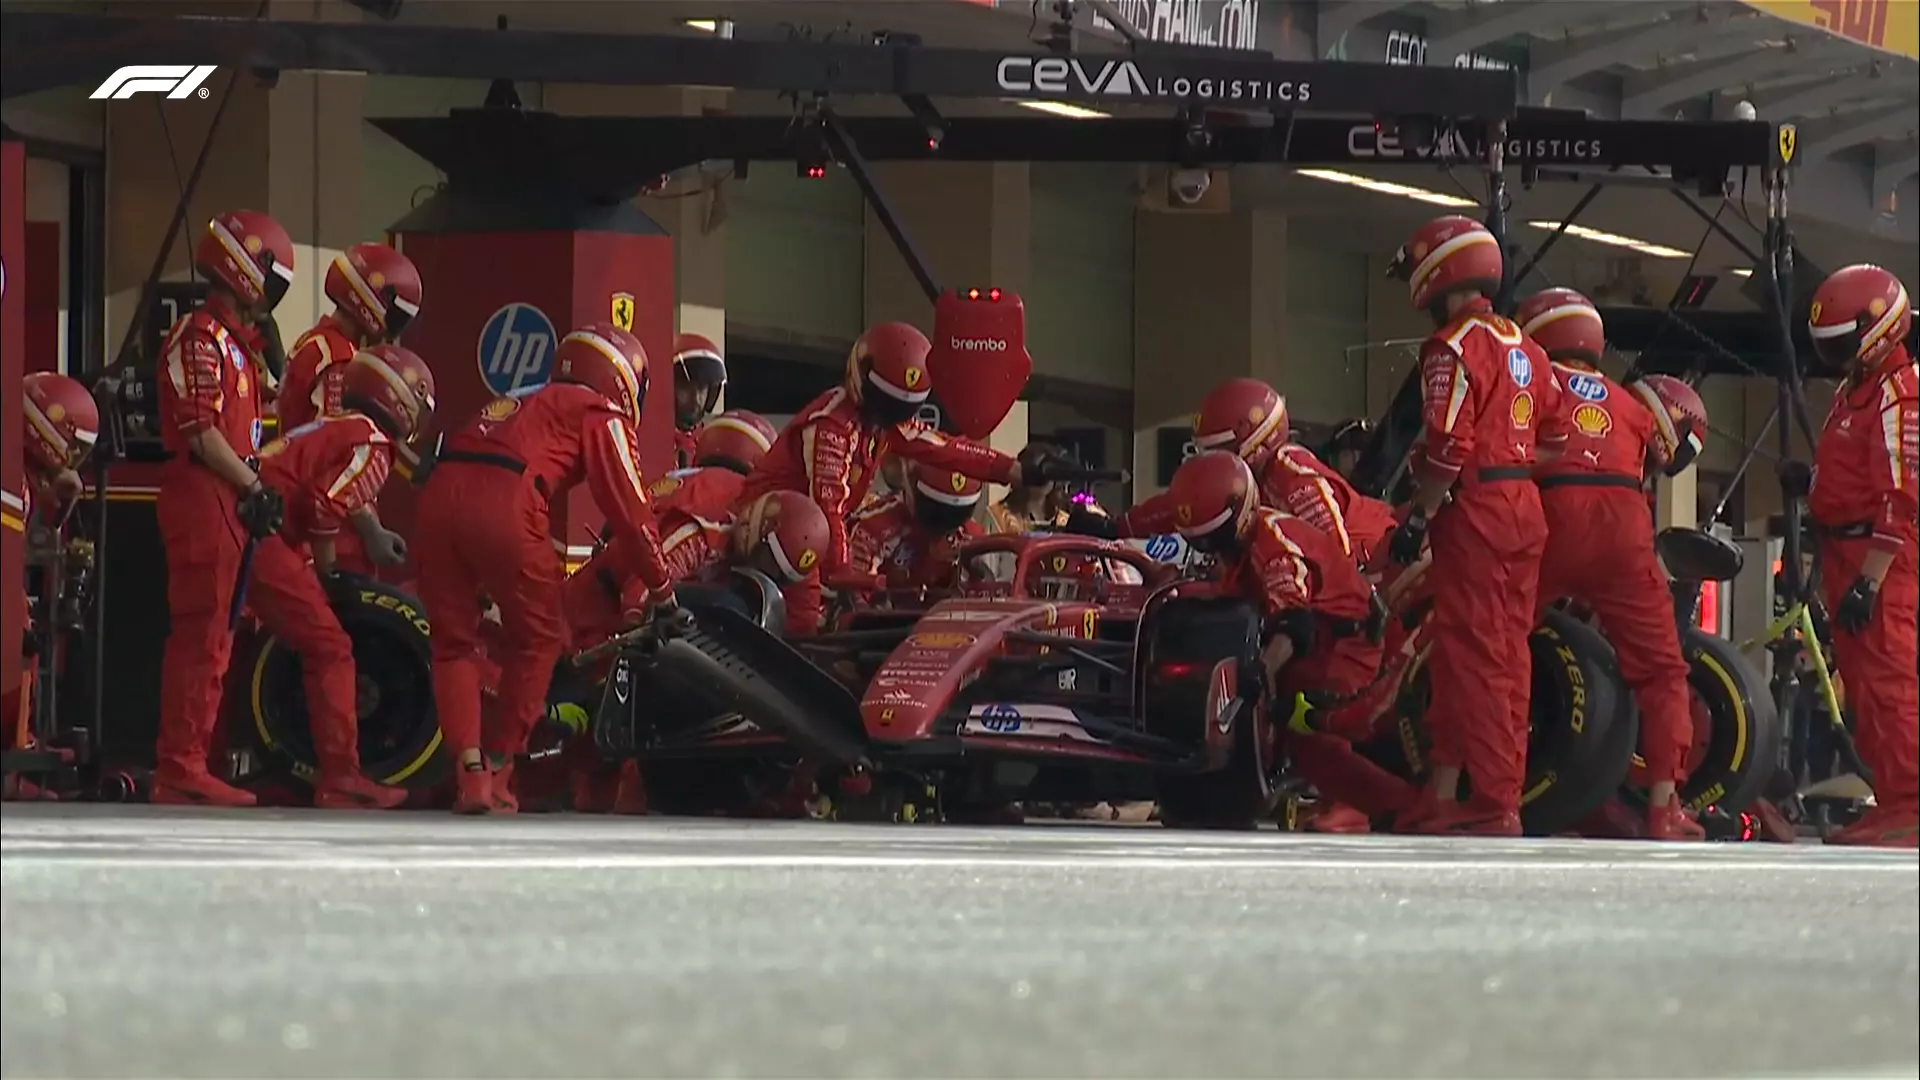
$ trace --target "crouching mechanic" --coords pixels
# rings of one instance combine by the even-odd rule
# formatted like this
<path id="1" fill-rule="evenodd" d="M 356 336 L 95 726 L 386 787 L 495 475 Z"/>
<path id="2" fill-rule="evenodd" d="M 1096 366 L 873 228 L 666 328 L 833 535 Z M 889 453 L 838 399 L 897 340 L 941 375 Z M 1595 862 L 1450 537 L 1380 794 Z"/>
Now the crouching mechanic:
<path id="1" fill-rule="evenodd" d="M 1701 399 L 1685 382 L 1663 375 L 1646 376 L 1623 387 L 1598 370 L 1606 336 L 1600 315 L 1587 298 L 1571 289 L 1552 288 L 1524 300 L 1515 319 L 1548 356 L 1563 390 L 1560 409 L 1542 419 L 1536 475 L 1548 532 L 1537 588 L 1541 606 L 1570 595 L 1590 606 L 1617 654 L 1620 674 L 1633 691 L 1641 718 L 1640 743 L 1649 781 L 1646 839 L 1668 841 L 1704 840 L 1704 830 L 1681 805 L 1677 794 L 1693 734 L 1688 666 L 1681 653 L 1671 593 L 1654 551 L 1654 521 L 1643 491 L 1648 466 L 1674 477 L 1689 467 L 1703 446 L 1708 419 Z"/>
<path id="2" fill-rule="evenodd" d="M 676 337 L 673 356 L 675 437 L 677 464 L 682 467 L 695 464 L 698 455 L 697 436 L 703 421 L 713 412 L 725 387 L 727 371 L 723 356 L 716 344 L 702 335 L 683 333 Z"/>
<path id="3" fill-rule="evenodd" d="M 358 350 L 397 341 L 402 331 L 418 316 L 423 290 L 418 268 L 404 255 L 383 243 L 356 244 L 335 257 L 326 274 L 323 289 L 336 308 L 298 339 L 288 361 L 275 408 L 281 434 L 340 411 L 343 375 Z M 338 535 L 335 555 L 341 569 L 370 575 L 376 566 L 399 566 L 406 560 L 405 540 L 381 525 L 376 508 L 369 503 L 351 515 L 352 531 Z"/>
<path id="4" fill-rule="evenodd" d="M 637 339 L 612 324 L 593 324 L 568 334 L 555 349 L 553 380 L 526 395 L 495 398 L 468 427 L 446 438 L 419 504 L 416 544 L 421 597 L 434 627 L 432 647 L 435 698 L 444 741 L 456 767 L 455 813 L 517 812 L 510 785 L 512 764 L 544 710 L 549 681 L 566 642 L 562 608 L 563 562 L 551 539 L 550 509 L 584 479 L 614 538 L 628 554 L 619 572 L 640 579 L 651 606 L 674 603 L 653 513 L 640 472 L 634 430 L 650 381 L 645 351 Z M 499 657 L 498 722 L 481 731 L 481 671 L 478 661 L 484 595 L 498 605 L 505 648 Z"/>
<path id="5" fill-rule="evenodd" d="M 264 485 L 255 470 L 262 429 L 261 392 L 255 370 L 261 345 L 257 327 L 285 294 L 293 279 L 294 245 L 285 230 L 268 215 L 242 209 L 214 216 L 194 248 L 194 266 L 209 284 L 205 304 L 183 316 L 168 333 L 162 354 L 158 404 L 162 442 L 170 457 L 162 471 L 156 513 L 167 566 L 169 631 L 162 657 L 160 716 L 151 802 L 163 804 L 253 805 L 255 797 L 212 776 L 208 763 L 233 641 L 230 613 L 248 535 L 261 540 L 278 530 L 284 507 L 279 493 Z"/>
<path id="6" fill-rule="evenodd" d="M 650 486 L 649 493 L 656 501 L 670 498 L 681 508 L 698 516 L 717 520 L 727 517 L 740 499 L 746 480 L 767 454 L 779 432 L 766 419 L 748 410 L 731 410 L 708 419 L 693 436 L 690 467 L 677 469 Z"/>
<path id="7" fill-rule="evenodd" d="M 1225 451 L 1205 451 L 1179 466 L 1167 491 L 1180 535 L 1196 549 L 1220 559 L 1220 581 L 1227 591 L 1257 605 L 1263 621 L 1263 656 L 1280 725 L 1298 697 L 1332 706 L 1357 697 L 1372 685 L 1381 669 L 1386 613 L 1374 590 L 1361 576 L 1357 566 L 1329 535 L 1304 520 L 1260 505 L 1259 485 L 1243 458 Z M 1414 804 L 1414 787 L 1354 752 L 1350 733 L 1318 731 L 1307 725 L 1317 708 L 1286 731 L 1288 755 L 1325 799 L 1356 808 L 1369 819 L 1397 815 Z"/>
<path id="8" fill-rule="evenodd" d="M 1311 523 L 1336 541 L 1349 558 L 1365 567 L 1395 523 L 1388 505 L 1362 495 L 1305 447 L 1291 441 L 1290 423 L 1284 398 L 1265 382 L 1249 378 L 1238 378 L 1222 383 L 1207 395 L 1195 417 L 1193 443 L 1200 451 L 1221 450 L 1242 458 L 1258 480 L 1261 502 Z M 1164 534 L 1175 529 L 1174 502 L 1165 494 L 1139 502 L 1114 522 L 1119 538 L 1136 538 Z M 1090 531 L 1098 531 L 1098 525 L 1076 516 L 1075 526 L 1091 525 Z"/>
<path id="9" fill-rule="evenodd" d="M 700 517 L 666 500 L 656 506 L 662 535 L 661 554 L 667 574 L 675 582 L 714 581 L 734 567 L 755 570 L 778 584 L 788 601 L 788 634 L 808 634 L 818 625 L 818 611 L 796 610 L 810 598 L 817 603 L 817 580 L 812 575 L 831 536 L 826 520 L 812 500 L 794 492 L 773 492 L 747 503 L 732 520 L 719 521 Z M 648 611 L 631 603 L 636 594 L 628 591 L 629 603 L 622 604 L 595 571 L 599 555 L 571 578 L 566 593 L 566 613 L 574 650 L 589 649 L 622 630 L 642 624 Z M 607 796 L 605 781 L 613 770 L 594 760 L 574 772 L 574 807 L 583 812 L 645 813 L 646 801 L 637 762 L 623 762 L 611 800 Z"/>
<path id="10" fill-rule="evenodd" d="M 1406 521 L 1387 541 L 1389 558 L 1404 567 L 1419 560 L 1431 524 L 1433 565 L 1428 575 L 1433 599 L 1432 703 L 1425 713 L 1435 767 L 1424 800 L 1397 826 L 1406 831 L 1517 836 L 1529 726 L 1531 663 L 1529 648 L 1546 526 L 1533 476 L 1538 419 L 1557 408 L 1558 388 L 1545 356 L 1512 321 L 1493 313 L 1491 301 L 1505 273 L 1499 243 L 1483 225 L 1452 214 L 1420 227 L 1392 264 L 1395 274 L 1408 282 L 1413 306 L 1429 313 L 1437 329 L 1420 350 L 1424 428 L 1412 471 L 1419 489 Z M 1457 797 L 1462 769 L 1471 775 L 1472 797 L 1462 804 Z"/>
<path id="11" fill-rule="evenodd" d="M 906 489 L 869 502 L 854 517 L 849 529 L 850 564 L 857 573 L 880 576 L 889 589 L 949 589 L 955 584 L 959 569 L 959 543 L 985 533 L 974 517 L 984 495 L 984 484 L 959 472 L 915 466 L 909 466 Z"/>
<path id="12" fill-rule="evenodd" d="M 916 420 L 917 410 L 928 401 L 932 386 L 927 360 L 932 347 L 922 332 L 904 323 L 886 323 L 868 329 L 851 349 L 843 384 L 806 405 L 779 435 L 771 451 L 749 478 L 742 497 L 753 499 L 774 491 L 795 491 L 814 499 L 828 522 L 832 539 L 822 556 L 823 578 L 828 587 L 847 585 L 864 589 L 872 586 L 870 576 L 851 583 L 857 572 L 851 567 L 847 517 L 863 504 L 880 462 L 892 454 L 931 468 L 951 470 L 984 481 L 1018 485 L 1022 470 L 1016 460 L 971 440 L 947 437 Z"/>
<path id="13" fill-rule="evenodd" d="M 0 490 L 0 527 L 26 532 L 36 505 L 45 508 L 48 524 L 57 528 L 83 491 L 84 484 L 76 469 L 98 440 L 99 420 L 97 405 L 88 389 L 76 380 L 55 373 L 37 372 L 25 375 L 21 395 L 25 421 L 22 445 L 23 483 L 18 492 Z M 0 723 L 5 725 L 4 745 L 7 749 L 28 748 L 32 742 L 30 721 L 34 691 L 33 636 L 28 622 L 27 649 L 21 657 L 23 680 L 4 708 L 0 706 Z M 10 774 L 6 780 L 7 798 L 34 793 L 37 789 Z M 24 589 L 19 598 L 22 612 L 32 611 Z"/>
<path id="14" fill-rule="evenodd" d="M 1833 617 L 1835 654 L 1855 720 L 1860 756 L 1871 774 L 1877 806 L 1829 843 L 1912 848 L 1920 844 L 1920 666 L 1916 658 L 1920 574 L 1915 553 L 1920 541 L 1920 375 L 1905 342 L 1912 328 L 1911 297 L 1897 278 L 1882 268 L 1861 264 L 1837 270 L 1817 288 L 1810 310 L 1809 333 L 1823 362 L 1845 373 L 1817 444 L 1808 505 L 1817 530 L 1824 600 Z"/>
<path id="15" fill-rule="evenodd" d="M 406 790 L 377 784 L 361 775 L 358 750 L 356 673 L 352 645 L 330 605 L 328 590 L 351 587 L 338 580 L 334 543 L 343 522 L 377 499 L 390 473 L 396 446 L 409 444 L 430 421 L 434 407 L 434 379 L 425 362 L 411 351 L 388 344 L 362 350 L 341 368 L 341 410 L 286 433 L 261 450 L 260 480 L 285 498 L 285 522 L 277 534 L 260 539 L 251 566 L 246 600 L 265 627 L 300 656 L 317 768 L 313 804 L 323 808 L 393 808 L 405 800 Z"/>

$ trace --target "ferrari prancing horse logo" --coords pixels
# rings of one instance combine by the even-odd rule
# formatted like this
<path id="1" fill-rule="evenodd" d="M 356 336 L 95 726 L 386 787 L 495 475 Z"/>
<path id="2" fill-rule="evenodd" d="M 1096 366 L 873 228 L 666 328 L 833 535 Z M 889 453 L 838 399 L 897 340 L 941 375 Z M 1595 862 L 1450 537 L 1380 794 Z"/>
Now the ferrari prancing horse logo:
<path id="1" fill-rule="evenodd" d="M 613 323 L 620 329 L 629 332 L 633 331 L 635 303 L 632 293 L 616 292 L 611 296 L 611 315 Z"/>
<path id="2" fill-rule="evenodd" d="M 1780 154 L 1780 160 L 1783 165 L 1791 164 L 1797 148 L 1797 130 L 1794 124 L 1781 124 L 1778 130 L 1778 146 Z"/>

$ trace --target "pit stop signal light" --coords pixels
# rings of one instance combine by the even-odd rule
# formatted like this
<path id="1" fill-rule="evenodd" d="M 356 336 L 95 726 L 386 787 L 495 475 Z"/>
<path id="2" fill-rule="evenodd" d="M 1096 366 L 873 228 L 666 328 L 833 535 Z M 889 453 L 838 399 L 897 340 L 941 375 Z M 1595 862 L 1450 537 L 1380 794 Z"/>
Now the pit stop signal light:
<path id="1" fill-rule="evenodd" d="M 975 301 L 985 299 L 991 302 L 997 302 L 1001 300 L 1004 294 L 1000 288 L 994 287 L 985 290 L 976 287 L 967 289 L 966 295 L 967 299 Z"/>

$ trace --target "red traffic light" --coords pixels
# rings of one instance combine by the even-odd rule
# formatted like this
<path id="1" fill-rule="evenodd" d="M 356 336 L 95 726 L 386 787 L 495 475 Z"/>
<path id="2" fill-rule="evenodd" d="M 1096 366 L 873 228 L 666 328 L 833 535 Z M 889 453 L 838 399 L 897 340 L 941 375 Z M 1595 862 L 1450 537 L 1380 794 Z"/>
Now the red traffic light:
<path id="1" fill-rule="evenodd" d="M 989 300 L 997 302 L 1002 298 L 1002 290 L 996 287 L 990 289 L 988 293 Z"/>
<path id="2" fill-rule="evenodd" d="M 967 290 L 966 295 L 967 299 L 976 301 L 984 298 L 995 303 L 1003 297 L 1003 290 L 997 287 L 990 288 L 984 291 L 976 287 Z"/>

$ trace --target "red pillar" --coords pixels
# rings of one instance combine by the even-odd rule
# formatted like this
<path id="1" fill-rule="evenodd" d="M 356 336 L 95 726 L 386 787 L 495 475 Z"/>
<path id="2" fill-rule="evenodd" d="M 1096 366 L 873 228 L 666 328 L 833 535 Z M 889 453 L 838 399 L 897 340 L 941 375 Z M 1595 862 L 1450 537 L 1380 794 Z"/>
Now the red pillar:
<path id="1" fill-rule="evenodd" d="M 24 520 L 18 500 L 24 488 L 22 449 L 24 414 L 18 398 L 25 372 L 25 156 L 23 143 L 0 142 L 0 389 L 0 443 L 0 573 L 0 651 L 0 699 L 9 699 L 19 686 L 23 672 L 18 650 L 24 633 Z M 5 728 L 10 732 L 13 713 L 5 716 Z"/>

